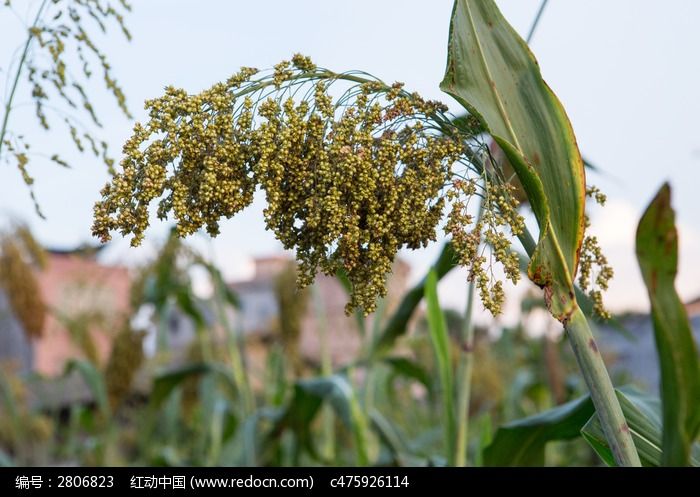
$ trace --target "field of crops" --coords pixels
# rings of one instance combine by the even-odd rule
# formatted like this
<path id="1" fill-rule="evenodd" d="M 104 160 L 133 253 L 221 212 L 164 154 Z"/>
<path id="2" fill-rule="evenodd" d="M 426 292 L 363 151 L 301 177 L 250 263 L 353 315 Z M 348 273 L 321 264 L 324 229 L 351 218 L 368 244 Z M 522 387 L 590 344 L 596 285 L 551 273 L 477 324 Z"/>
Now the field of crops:
<path id="1" fill-rule="evenodd" d="M 0 160 L 22 177 L 38 218 L 49 217 L 34 189 L 34 180 L 52 173 L 35 165 L 73 166 L 42 139 L 41 131 L 73 143 L 84 162 L 104 163 L 104 186 L 93 190 L 92 243 L 64 250 L 42 247 L 26 220 L 10 219 L 0 233 L 0 464 L 26 466 L 684 466 L 700 465 L 700 368 L 691 319 L 695 312 L 676 292 L 679 247 L 671 185 L 664 182 L 637 221 L 635 251 L 648 298 L 647 329 L 609 311 L 604 300 L 614 271 L 590 225 L 591 206 L 604 210 L 608 197 L 589 180 L 605 173 L 583 159 L 565 107 L 545 82 L 530 43 L 548 2 L 542 2 L 524 40 L 491 0 L 455 0 L 450 20 L 444 76 L 439 86 L 450 106 L 356 68 L 321 66 L 299 52 L 265 70 L 243 67 L 197 93 L 169 86 L 147 99 L 142 121 L 122 130 L 119 154 L 101 137 L 114 117 L 92 106 L 96 85 L 118 113 L 132 119 L 125 95 L 98 34 L 130 38 L 131 5 L 124 1 L 59 0 L 23 3 L 13 0 L 0 8 L 0 16 L 31 14 L 12 62 L 2 66 L 5 96 L 0 135 Z M 285 255 L 256 259 L 253 279 L 234 283 L 197 240 L 217 238 L 232 219 L 256 202 L 265 203 L 258 223 L 277 240 Z M 134 247 L 155 247 L 143 261 L 104 262 L 102 250 L 125 239 Z M 638 341 L 653 335 L 652 385 L 646 384 L 623 364 L 644 352 Z M 466 297 L 460 309 L 445 307 L 439 285 L 461 269 Z M 401 254 L 439 246 L 428 270 L 418 276 Z M 516 325 L 499 320 L 508 298 Z M 24 135 L 25 113 L 40 130 Z M 169 226 L 161 239 L 147 228 Z M 483 309 L 494 317 L 484 326 Z M 529 287 L 513 294 L 513 285 Z"/>

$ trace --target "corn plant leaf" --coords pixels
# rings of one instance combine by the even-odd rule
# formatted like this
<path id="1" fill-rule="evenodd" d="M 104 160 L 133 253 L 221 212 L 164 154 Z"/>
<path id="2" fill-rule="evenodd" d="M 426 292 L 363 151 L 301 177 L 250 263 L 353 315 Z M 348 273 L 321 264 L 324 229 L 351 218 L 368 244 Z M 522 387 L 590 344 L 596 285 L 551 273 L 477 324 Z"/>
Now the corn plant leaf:
<path id="1" fill-rule="evenodd" d="M 237 391 L 236 384 L 230 371 L 220 364 L 205 362 L 200 363 L 193 363 L 172 369 L 157 375 L 154 380 L 153 388 L 151 396 L 151 400 L 155 407 L 159 406 L 167 399 L 168 399 L 173 391 L 187 380 L 191 378 L 197 378 L 211 375 L 221 381 L 233 397 Z"/>
<path id="2" fill-rule="evenodd" d="M 211 278 L 216 292 L 220 295 L 223 301 L 235 308 L 240 309 L 241 305 L 237 294 L 233 290 L 225 281 L 224 277 L 220 270 L 213 264 L 199 258 L 198 261 L 206 270 Z"/>
<path id="3" fill-rule="evenodd" d="M 589 396 L 587 395 L 536 415 L 516 420 L 500 427 L 497 431 L 492 442 L 484 451 L 484 466 L 542 466 L 545 462 L 545 449 L 547 442 L 569 440 L 582 436 L 607 465 L 616 465 Z M 615 390 L 642 462 L 645 466 L 659 466 L 661 462 L 661 449 L 662 431 L 660 409 L 660 403 L 658 399 L 629 387 L 622 387 Z M 691 450 L 690 464 L 694 466 L 700 465 L 700 447 L 696 443 Z"/>
<path id="4" fill-rule="evenodd" d="M 594 410 L 590 397 L 585 396 L 541 413 L 506 424 L 498 429 L 490 445 L 483 452 L 483 461 L 485 466 L 543 466 L 545 462 L 545 447 L 548 442 L 556 440 L 570 440 L 580 436 L 580 430 L 593 414 Z"/>
<path id="5" fill-rule="evenodd" d="M 397 465 L 403 465 L 404 460 L 410 457 L 411 451 L 408 443 L 400 429 L 383 416 L 378 410 L 374 409 L 369 414 L 373 430 L 377 433 L 380 442 L 387 450 L 392 458 L 391 463 Z"/>
<path id="6" fill-rule="evenodd" d="M 585 187 L 584 167 L 571 125 L 561 104 L 543 80 L 536 60 L 525 42 L 505 20 L 493 0 L 456 0 L 450 24 L 447 66 L 441 89 L 455 98 L 473 115 L 478 118 L 504 152 L 523 186 L 537 219 L 540 229 L 539 239 L 528 268 L 528 277 L 544 289 L 549 310 L 559 321 L 566 321 L 576 307 L 573 283 L 578 264 L 578 253 L 582 242 L 584 225 Z"/>
<path id="7" fill-rule="evenodd" d="M 438 367 L 442 400 L 443 425 L 445 440 L 445 446 L 448 451 L 449 459 L 454 458 L 454 450 L 457 434 L 456 412 L 454 404 L 453 377 L 453 368 L 450 351 L 450 342 L 445 317 L 439 303 L 437 291 L 437 275 L 433 269 L 428 274 L 425 289 L 425 295 L 427 306 L 428 328 Z M 455 461 L 450 460 L 450 465 Z"/>
<path id="8" fill-rule="evenodd" d="M 677 232 L 674 223 L 674 213 L 670 205 L 671 193 L 669 185 L 665 184 L 659 191 L 640 220 L 636 238 L 636 251 L 641 271 L 650 299 L 655 338 L 659 358 L 661 377 L 661 395 L 663 406 L 663 448 L 662 465 L 683 466 L 688 464 L 691 445 L 700 427 L 700 368 L 698 364 L 698 352 L 684 306 L 675 289 L 674 283 L 677 271 L 678 253 Z"/>
<path id="9" fill-rule="evenodd" d="M 622 387 L 616 392 L 632 435 L 637 450 L 643 465 L 648 466 L 658 466 L 663 465 L 662 447 L 662 434 L 661 403 L 658 398 L 642 393 L 632 388 Z M 605 463 L 611 466 L 615 465 L 612 453 L 606 440 L 598 418 L 595 414 L 584 426 L 581 432 L 583 436 Z M 700 446 L 696 444 L 689 446 L 689 458 L 686 464 L 694 466 L 700 466 Z"/>
<path id="10" fill-rule="evenodd" d="M 207 324 L 206 319 L 203 314 L 195 296 L 189 287 L 185 286 L 181 286 L 172 289 L 174 297 L 178 307 L 186 316 L 190 318 L 195 326 L 200 330 L 204 328 Z"/>
<path id="11" fill-rule="evenodd" d="M 65 366 L 64 377 L 76 371 L 85 382 L 89 389 L 97 406 L 102 414 L 107 418 L 110 414 L 111 410 L 109 404 L 106 387 L 103 376 L 97 368 L 89 362 L 85 360 L 74 360 L 69 361 Z"/>
<path id="12" fill-rule="evenodd" d="M 433 381 L 428 371 L 417 362 L 405 357 L 385 357 L 381 362 L 391 367 L 391 373 L 387 379 L 387 386 L 392 382 L 395 376 L 399 376 L 417 381 L 423 385 L 430 394 L 433 388 Z"/>
<path id="13" fill-rule="evenodd" d="M 492 418 L 490 413 L 485 413 L 477 422 L 477 429 L 478 433 L 477 448 L 473 463 L 475 467 L 480 467 L 484 466 L 484 457 L 485 449 L 492 443 L 493 439 Z"/>
<path id="14" fill-rule="evenodd" d="M 398 307 L 389 319 L 375 343 L 372 354 L 376 357 L 389 350 L 395 341 L 406 332 L 408 323 L 418 305 L 424 296 L 427 279 L 427 275 L 421 281 L 405 294 Z M 457 266 L 458 260 L 451 243 L 446 242 L 438 258 L 432 268 L 438 281 Z"/>
<path id="15" fill-rule="evenodd" d="M 369 414 L 373 430 L 376 433 L 380 443 L 386 450 L 386 455 L 380 457 L 375 465 L 380 466 L 420 467 L 429 465 L 430 461 L 427 456 L 415 447 L 416 444 L 406 438 L 401 428 L 384 417 L 378 410 L 374 409 Z"/>
<path id="16" fill-rule="evenodd" d="M 327 402 L 333 409 L 345 426 L 350 429 L 355 443 L 356 464 L 363 466 L 369 463 L 367 452 L 367 436 L 368 422 L 352 387 L 346 378 L 340 375 L 335 375 L 328 377 L 322 377 L 300 380 L 295 383 L 293 396 L 287 406 L 282 410 L 278 420 L 268 438 L 275 438 L 287 429 L 293 430 L 302 444 L 313 457 L 317 452 L 312 442 L 311 426 L 322 405 Z"/>

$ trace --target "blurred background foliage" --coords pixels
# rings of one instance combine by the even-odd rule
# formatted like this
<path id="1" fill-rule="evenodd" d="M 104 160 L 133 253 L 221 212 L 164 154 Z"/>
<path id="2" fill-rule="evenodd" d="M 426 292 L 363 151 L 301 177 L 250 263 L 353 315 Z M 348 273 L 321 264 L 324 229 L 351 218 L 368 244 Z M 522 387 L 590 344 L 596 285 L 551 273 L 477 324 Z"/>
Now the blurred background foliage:
<path id="1" fill-rule="evenodd" d="M 272 281 L 277 310 L 265 333 L 244 333 L 240 326 L 240 301 L 213 266 L 173 235 L 166 240 L 156 257 L 133 275 L 127 310 L 119 325 L 106 329 L 111 351 L 102 361 L 91 342 L 100 326 L 98 309 L 86 308 L 70 317 L 57 316 L 77 350 L 61 374 L 53 378 L 31 370 L 23 372 L 4 360 L 0 417 L 0 444 L 5 464 L 277 465 L 446 464 L 442 425 L 443 411 L 437 362 L 431 348 L 425 312 L 418 307 L 407 332 L 388 350 L 372 355 L 373 336 L 378 336 L 398 306 L 363 320 L 367 328 L 363 337 L 354 316 L 343 317 L 356 336 L 357 352 L 342 363 L 329 357 L 319 338 L 316 353 L 302 354 L 300 344 L 305 317 L 311 315 L 317 335 L 327 334 L 332 342 L 334 330 L 323 327 L 328 307 L 318 302 L 324 295 L 320 288 L 297 291 L 295 265 L 285 260 Z M 523 318 L 517 328 L 475 329 L 473 385 L 469 414 L 472 428 L 468 446 L 470 464 L 480 464 L 497 425 L 534 414 L 574 399 L 586 391 L 576 373 L 570 353 L 558 336 L 528 328 L 528 316 L 541 306 L 527 297 L 522 303 Z M 553 446 L 548 453 L 547 464 L 598 464 L 592 450 L 581 441 Z M 459 335 L 464 316 L 453 310 L 445 310 L 451 365 L 459 361 Z M 195 330 L 185 347 L 170 342 L 178 322 L 187 322 Z M 195 292 L 192 275 L 197 268 L 204 271 L 211 290 L 205 299 Z M 41 280 L 41 269 L 34 265 L 28 274 Z M 35 305 L 53 311 L 34 292 Z M 16 278 L 15 272 L 4 272 L 5 278 Z M 386 297 L 400 302 L 402 294 Z M 48 389 L 59 393 L 43 398 Z M 3 259 L 15 253 L 3 250 Z M 9 290 L 16 282 L 2 283 Z M 30 340 L 35 335 L 23 326 Z"/>
<path id="2" fill-rule="evenodd" d="M 452 456 L 446 434 L 448 405 L 444 388 L 446 371 L 455 372 L 465 348 L 461 342 L 464 313 L 436 307 L 444 322 L 445 354 L 437 353 L 432 306 L 422 307 L 413 290 L 395 283 L 373 316 L 346 316 L 342 311 L 347 294 L 341 278 L 321 277 L 309 290 L 297 290 L 295 264 L 282 256 L 261 267 L 273 307 L 253 330 L 245 322 L 256 302 L 249 286 L 226 283 L 217 267 L 171 233 L 152 260 L 130 275 L 126 303 L 118 315 L 105 318 L 99 291 L 82 281 L 90 290 L 69 317 L 52 303 L 49 272 L 67 258 L 100 265 L 85 248 L 66 254 L 40 249 L 23 226 L 2 235 L 2 297 L 23 285 L 32 285 L 31 299 L 7 299 L 2 316 L 2 340 L 6 344 L 14 323 L 34 352 L 33 363 L 5 348 L 0 379 L 0 463 L 8 465 L 446 465 Z M 535 291 L 524 295 L 517 327 L 476 327 L 469 351 L 473 361 L 466 455 L 467 465 L 598 465 L 609 462 L 584 385 L 569 347 L 549 320 Z M 636 430 L 655 442 L 644 463 L 661 464 L 662 431 L 659 400 L 624 391 Z M 72 346 L 62 357 L 61 367 L 52 374 L 42 371 L 41 340 L 62 346 L 59 335 Z M 603 349 L 617 385 L 631 382 L 648 388 L 628 370 L 616 367 L 617 355 Z M 606 323 L 604 335 L 622 341 L 633 355 L 641 331 L 626 334 Z M 388 347 L 381 339 L 407 309 L 409 318 Z M 33 321 L 40 316 L 50 324 L 39 333 Z M 64 286 L 75 288 L 75 274 L 65 273 Z M 427 277 L 416 286 L 430 288 L 437 280 Z M 23 270 L 4 270 L 8 264 Z"/>
<path id="3" fill-rule="evenodd" d="M 151 260 L 137 271 L 102 266 L 97 247 L 81 247 L 66 252 L 41 248 L 26 227 L 17 225 L 0 235 L 0 465 L 235 465 L 591 465 L 612 464 L 612 458 L 571 351 L 545 316 L 541 294 L 531 293 L 522 298 L 520 318 L 516 327 L 473 328 L 473 338 L 463 340 L 470 314 L 439 307 L 436 285 L 455 265 L 454 251 L 448 243 L 428 274 L 409 289 L 398 261 L 384 296 L 371 316 L 342 314 L 349 287 L 347 274 L 319 278 L 306 290 L 297 289 L 297 267 L 288 259 L 268 260 L 261 278 L 240 286 L 225 281 L 219 268 L 172 233 Z M 643 271 L 663 271 L 666 286 L 661 295 L 650 283 L 653 316 L 631 334 L 617 319 L 600 325 L 623 346 L 601 351 L 613 367 L 620 353 L 639 354 L 638 341 L 653 335 L 659 351 L 661 399 L 627 388 L 616 391 L 644 464 L 698 464 L 698 357 L 686 311 L 673 291 L 676 258 L 663 259 L 654 250 L 675 237 L 669 190 L 662 189 L 640 229 L 639 250 Z M 25 60 L 38 120 L 44 126 L 46 93 L 32 78 L 41 71 L 29 48 L 35 40 L 50 55 L 45 73 L 59 93 L 51 98 L 70 106 L 69 87 L 77 91 L 96 128 L 101 126 L 79 82 L 65 80 L 63 28 L 37 17 L 28 37 L 6 105 L 0 135 L 0 158 L 17 164 L 30 187 L 26 141 L 11 128 L 10 109 Z M 115 22 L 127 34 L 120 12 L 130 9 L 125 1 L 119 9 L 93 10 L 100 2 L 77 2 L 78 11 L 70 12 L 70 2 L 41 3 L 51 9 L 67 8 L 79 47 L 88 47 L 119 107 L 128 114 L 121 90 L 111 74 L 106 58 L 83 31 L 78 10 L 99 20 Z M 105 145 L 86 131 L 81 136 L 70 117 L 65 123 L 80 152 L 84 143 L 111 168 Z M 468 356 L 472 369 L 464 417 L 453 403 L 464 385 L 458 370 Z M 628 369 L 615 369 L 615 385 L 639 381 Z M 674 378 L 672 350 L 685 349 L 680 375 Z M 468 433 L 463 454 L 453 447 L 458 433 Z M 579 303 L 588 316 L 593 304 L 579 293 Z M 669 319 L 679 326 L 672 329 L 662 326 Z M 51 156 L 51 161 L 65 166 L 61 157 Z M 663 225 L 654 225 L 648 219 L 665 219 Z"/>

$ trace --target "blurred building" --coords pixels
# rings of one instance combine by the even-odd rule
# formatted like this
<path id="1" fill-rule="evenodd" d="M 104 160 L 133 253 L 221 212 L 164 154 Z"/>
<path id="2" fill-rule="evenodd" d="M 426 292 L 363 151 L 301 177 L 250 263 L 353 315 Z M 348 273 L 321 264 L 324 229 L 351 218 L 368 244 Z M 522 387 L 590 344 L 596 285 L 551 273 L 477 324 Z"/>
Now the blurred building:
<path id="1" fill-rule="evenodd" d="M 98 363 L 103 364 L 110 352 L 112 336 L 128 317 L 130 282 L 129 273 L 126 267 L 105 265 L 97 261 L 97 249 L 68 251 L 50 250 L 47 268 L 39 274 L 39 282 L 44 301 L 53 310 L 47 316 L 43 336 L 34 343 L 34 369 L 42 374 L 55 375 L 62 372 L 67 360 L 93 354 Z"/>
<path id="2" fill-rule="evenodd" d="M 99 249 L 88 248 L 73 250 L 48 250 L 45 270 L 36 273 L 41 295 L 48 308 L 41 337 L 29 339 L 10 309 L 4 293 L 0 295 L 0 361 L 12 363 L 13 369 L 20 371 L 32 371 L 48 376 L 60 375 L 70 359 L 87 357 L 102 365 L 110 353 L 112 335 L 128 317 L 130 280 L 128 268 L 117 266 L 107 266 L 98 262 L 96 257 Z"/>
<path id="3" fill-rule="evenodd" d="M 627 333 L 607 325 L 600 326 L 599 341 L 602 350 L 610 359 L 610 368 L 612 373 L 620 376 L 627 382 L 631 381 L 638 384 L 649 392 L 659 393 L 660 376 L 658 358 L 655 341 L 653 324 L 651 316 L 647 314 L 631 314 L 619 318 Z M 685 304 L 686 309 L 695 338 L 696 344 L 700 343 L 700 296 Z"/>
<path id="4" fill-rule="evenodd" d="M 99 366 L 104 365 L 110 353 L 112 338 L 128 318 L 134 322 L 130 306 L 130 272 L 125 266 L 107 266 L 98 261 L 99 248 L 70 250 L 49 250 L 45 269 L 37 273 L 41 296 L 49 308 L 41 337 L 29 339 L 13 314 L 6 295 L 0 291 L 0 362 L 11 363 L 16 371 L 32 371 L 51 377 L 61 375 L 70 359 L 87 358 Z M 320 352 L 319 327 L 323 322 L 328 332 L 330 353 L 335 364 L 344 364 L 356 357 L 361 345 L 361 338 L 355 316 L 346 316 L 344 310 L 349 297 L 337 278 L 318 275 L 302 321 L 299 352 L 307 362 L 319 362 Z M 248 344 L 247 353 L 255 363 L 266 355 L 266 344 L 279 330 L 279 310 L 275 289 L 276 279 L 293 259 L 284 256 L 256 258 L 254 277 L 250 280 L 231 283 L 230 287 L 236 294 L 241 304 L 240 310 L 230 317 L 234 328 L 241 331 Z M 190 347 L 197 336 L 195 322 L 174 305 L 166 318 L 168 348 L 180 355 Z M 391 312 L 405 292 L 410 270 L 407 263 L 397 259 L 389 279 L 385 313 Z M 196 303 L 210 333 L 220 332 L 212 303 L 202 299 Z M 373 316 L 366 318 L 366 328 L 371 329 Z M 153 322 L 151 314 L 144 319 Z"/>
<path id="5" fill-rule="evenodd" d="M 316 277 L 315 288 L 309 301 L 302 323 L 302 331 L 299 341 L 299 351 L 306 360 L 313 362 L 318 361 L 320 348 L 319 333 L 319 321 L 324 322 L 328 332 L 330 353 L 335 364 L 344 364 L 357 357 L 361 342 L 356 320 L 352 317 L 345 314 L 345 306 L 349 299 L 347 294 L 337 278 L 320 274 Z M 253 278 L 247 281 L 235 282 L 230 285 L 240 300 L 241 307 L 238 323 L 245 336 L 265 338 L 276 332 L 279 310 L 275 290 L 276 278 L 293 259 L 281 256 L 255 259 L 255 272 Z M 392 273 L 389 277 L 386 312 L 390 312 L 395 307 L 407 288 L 410 268 L 406 262 L 396 259 Z M 367 317 L 368 330 L 371 325 L 372 317 Z"/>
<path id="6" fill-rule="evenodd" d="M 15 316 L 10 304 L 8 297 L 3 289 L 0 289 L 0 366 L 7 368 L 13 371 L 24 373 L 31 371 L 33 364 L 33 351 L 31 339 L 27 335 L 18 319 Z"/>

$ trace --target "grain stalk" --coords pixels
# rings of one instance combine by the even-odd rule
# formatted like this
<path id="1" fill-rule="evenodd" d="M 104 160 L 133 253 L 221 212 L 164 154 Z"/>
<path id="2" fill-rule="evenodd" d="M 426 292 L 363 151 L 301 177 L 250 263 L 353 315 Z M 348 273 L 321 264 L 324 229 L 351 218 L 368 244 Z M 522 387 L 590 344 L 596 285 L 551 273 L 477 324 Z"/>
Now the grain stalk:
<path id="1" fill-rule="evenodd" d="M 610 444 L 614 457 L 619 466 L 641 466 L 640 460 L 614 388 L 588 322 L 580 309 L 577 305 L 565 327 L 571 346 L 587 386 L 607 440 Z"/>
<path id="2" fill-rule="evenodd" d="M 332 359 L 328 339 L 327 319 L 325 305 L 323 298 L 317 284 L 313 284 L 312 291 L 319 339 L 321 362 L 321 372 L 322 376 L 328 378 L 332 376 L 333 372 Z M 330 405 L 324 405 L 322 410 L 323 448 L 323 452 L 325 457 L 332 461 L 336 459 L 335 420 L 335 416 Z"/>
<path id="3" fill-rule="evenodd" d="M 469 412 L 474 353 L 474 330 L 473 315 L 475 282 L 472 278 L 468 284 L 465 314 L 460 332 L 460 357 L 457 374 L 457 435 L 455 459 L 455 466 L 462 467 L 467 465 L 468 436 L 469 426 Z M 480 202 L 477 216 L 479 219 L 484 204 Z"/>
<path id="4" fill-rule="evenodd" d="M 621 466 L 641 466 L 641 462 L 612 383 L 590 327 L 589 323 L 577 304 L 569 320 L 565 323 L 564 327 L 582 375 L 590 393 L 596 411 L 599 415 L 600 421 L 617 463 Z M 529 256 L 533 254 L 536 245 L 531 233 L 526 229 L 519 237 L 521 243 Z"/>
<path id="5" fill-rule="evenodd" d="M 47 4 L 49 0 L 43 0 L 38 10 L 34 20 L 29 30 L 29 34 L 24 46 L 7 100 L 5 103 L 5 112 L 3 118 L 2 126 L 0 129 L 0 159 L 2 156 L 2 150 L 6 135 L 13 102 L 20 78 L 26 62 L 32 42 L 35 37 L 31 30 L 37 27 Z"/>
<path id="6" fill-rule="evenodd" d="M 223 301 L 220 290 L 216 289 L 214 297 L 216 309 L 219 321 L 222 325 L 227 338 L 233 376 L 242 401 L 243 411 L 246 416 L 252 414 L 255 409 L 255 401 L 243 359 L 242 341 L 236 329 L 231 326 Z"/>

